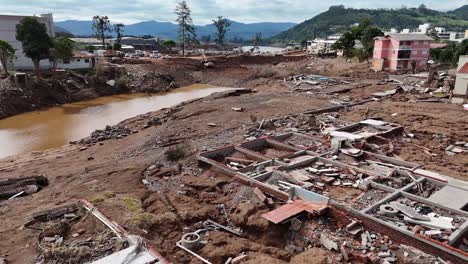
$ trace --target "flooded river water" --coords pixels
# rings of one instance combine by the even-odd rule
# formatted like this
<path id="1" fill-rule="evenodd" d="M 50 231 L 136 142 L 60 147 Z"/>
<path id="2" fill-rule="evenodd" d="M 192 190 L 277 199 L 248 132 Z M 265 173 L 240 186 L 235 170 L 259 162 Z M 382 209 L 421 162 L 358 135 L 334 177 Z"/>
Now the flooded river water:
<path id="1" fill-rule="evenodd" d="M 173 106 L 185 101 L 206 96 L 216 92 L 228 90 L 231 88 L 214 87 L 207 85 L 193 85 L 176 89 L 168 93 L 152 95 L 144 94 L 131 94 L 102 97 L 87 101 L 83 101 L 37 111 L 25 113 L 0 120 L 0 158 L 36 150 L 42 150 L 59 147 L 68 143 L 88 136 L 92 131 L 103 128 L 107 125 L 114 125 L 128 118 L 141 114 Z"/>

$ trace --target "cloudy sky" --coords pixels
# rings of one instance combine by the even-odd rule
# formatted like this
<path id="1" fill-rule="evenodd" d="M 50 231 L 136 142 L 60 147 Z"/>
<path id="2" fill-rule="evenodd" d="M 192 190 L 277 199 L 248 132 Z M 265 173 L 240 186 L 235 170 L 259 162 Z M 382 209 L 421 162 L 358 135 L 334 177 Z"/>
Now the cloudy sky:
<path id="1" fill-rule="evenodd" d="M 260 0 L 186 0 L 192 10 L 192 14 L 195 24 L 207 24 L 215 17 L 220 15 L 239 22 L 301 22 L 319 13 L 327 10 L 330 5 L 342 4 L 348 7 L 365 8 L 398 8 L 402 6 L 415 7 L 423 3 L 429 8 L 443 11 L 452 10 L 468 3 L 468 0 L 396 0 L 388 1 L 354 0 Z M 128 24 L 146 20 L 169 21 L 174 21 L 175 17 L 173 11 L 178 0 L 0 0 L 0 14 L 10 14 L 29 15 L 53 12 L 55 21 L 70 20 L 90 20 L 93 15 L 107 15 L 114 22 L 120 22 Z"/>

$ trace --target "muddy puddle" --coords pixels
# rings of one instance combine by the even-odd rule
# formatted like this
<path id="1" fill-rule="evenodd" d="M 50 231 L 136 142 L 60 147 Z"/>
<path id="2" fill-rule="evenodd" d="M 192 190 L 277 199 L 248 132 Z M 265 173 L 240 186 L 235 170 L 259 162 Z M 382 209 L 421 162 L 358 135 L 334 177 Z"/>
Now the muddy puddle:
<path id="1" fill-rule="evenodd" d="M 42 150 L 59 147 L 68 143 L 88 136 L 92 131 L 103 128 L 107 125 L 114 125 L 126 119 L 134 116 L 163 108 L 171 107 L 184 101 L 202 97 L 218 92 L 231 89 L 198 84 L 176 89 L 168 93 L 152 95 L 144 94 L 131 94 L 102 97 L 91 100 L 68 104 L 37 111 L 25 113 L 0 120 L 0 158 L 37 150 Z"/>

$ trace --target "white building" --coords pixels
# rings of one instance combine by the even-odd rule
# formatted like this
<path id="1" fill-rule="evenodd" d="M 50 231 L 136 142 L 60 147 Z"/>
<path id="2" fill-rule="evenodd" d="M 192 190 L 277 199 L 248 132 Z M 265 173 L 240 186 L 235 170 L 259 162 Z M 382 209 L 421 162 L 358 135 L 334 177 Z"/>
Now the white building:
<path id="1" fill-rule="evenodd" d="M 426 34 L 428 33 L 431 28 L 432 27 L 430 23 L 425 23 L 421 25 L 419 25 L 417 33 Z"/>
<path id="2" fill-rule="evenodd" d="M 307 41 L 307 52 L 313 54 L 322 54 L 326 55 L 331 54 L 336 54 L 336 50 L 333 50 L 332 46 L 337 40 L 316 39 L 314 40 Z"/>
<path id="3" fill-rule="evenodd" d="M 446 40 L 460 42 L 464 40 L 466 38 L 464 32 L 449 32 L 445 31 L 438 34 L 441 40 Z"/>
<path id="4" fill-rule="evenodd" d="M 454 91 L 454 97 L 452 98 L 452 102 L 455 103 L 464 103 L 464 98 L 467 94 L 468 84 L 468 55 L 464 55 L 459 57 L 459 61 L 457 69 L 456 79 Z"/>
<path id="5" fill-rule="evenodd" d="M 447 30 L 443 27 L 435 27 L 434 30 L 439 34 L 444 32 Z"/>
<path id="6" fill-rule="evenodd" d="M 16 58 L 14 62 L 14 67 L 17 69 L 33 69 L 33 65 L 32 60 L 26 57 L 23 52 L 22 45 L 16 38 L 16 26 L 25 16 L 4 15 L 0 15 L 0 39 L 8 42 L 16 50 L 15 54 Z M 47 32 L 50 37 L 55 37 L 52 14 L 45 14 L 35 17 L 42 23 L 46 25 Z M 50 67 L 50 64 L 48 60 L 44 60 L 40 61 L 40 68 L 46 69 Z"/>

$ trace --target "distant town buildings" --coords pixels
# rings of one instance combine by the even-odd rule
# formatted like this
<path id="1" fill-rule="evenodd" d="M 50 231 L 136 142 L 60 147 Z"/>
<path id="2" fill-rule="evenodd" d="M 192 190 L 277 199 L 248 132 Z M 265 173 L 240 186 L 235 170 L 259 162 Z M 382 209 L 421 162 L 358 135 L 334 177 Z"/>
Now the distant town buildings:
<path id="1" fill-rule="evenodd" d="M 388 31 L 384 33 L 389 34 L 393 34 L 397 33 L 406 34 L 426 34 L 428 35 L 433 34 L 433 30 L 436 35 L 442 40 L 461 42 L 465 39 L 468 39 L 468 29 L 463 32 L 448 31 L 443 27 L 435 27 L 429 23 L 425 23 L 420 25 L 415 29 L 411 29 L 407 28 L 400 31 L 394 28 L 392 28 Z"/>
<path id="2" fill-rule="evenodd" d="M 431 45 L 432 38 L 424 34 L 416 34 L 387 34 L 382 37 L 378 37 L 374 39 L 374 51 L 373 56 L 374 62 L 374 69 L 381 70 L 387 69 L 392 71 L 408 69 L 425 67 L 429 57 L 430 43 Z"/>

